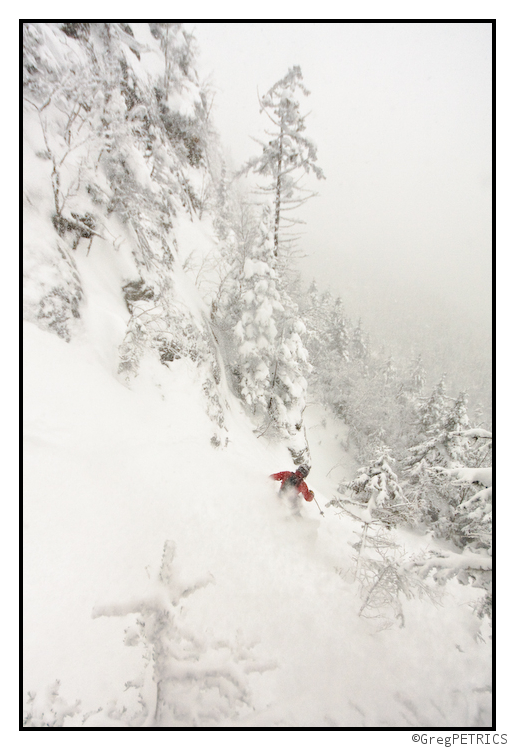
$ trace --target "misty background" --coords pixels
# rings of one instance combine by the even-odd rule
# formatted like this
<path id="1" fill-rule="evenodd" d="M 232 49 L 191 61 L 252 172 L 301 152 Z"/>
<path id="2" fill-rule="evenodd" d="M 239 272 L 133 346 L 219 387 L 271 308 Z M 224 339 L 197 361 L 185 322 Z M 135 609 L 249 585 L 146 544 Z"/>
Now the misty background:
<path id="1" fill-rule="evenodd" d="M 258 92 L 262 95 L 295 64 L 301 67 L 310 96 L 301 98 L 301 113 L 310 112 L 305 133 L 318 146 L 318 162 L 327 180 L 312 179 L 305 184 L 319 193 L 297 213 L 306 222 L 298 245 L 305 256 L 298 265 L 307 284 L 314 277 L 321 288 L 342 296 L 348 315 L 354 320 L 361 318 L 375 348 L 402 358 L 422 354 L 430 385 L 446 371 L 450 390 L 468 390 L 473 407 L 480 400 L 488 411 L 491 388 L 491 269 L 492 27 L 490 23 L 193 23 L 188 26 L 199 42 L 199 69 L 214 91 L 212 115 L 226 150 L 228 164 L 235 170 L 261 150 L 253 138 L 265 139 L 266 116 L 259 114 Z M 251 190 L 250 178 L 243 178 Z"/>

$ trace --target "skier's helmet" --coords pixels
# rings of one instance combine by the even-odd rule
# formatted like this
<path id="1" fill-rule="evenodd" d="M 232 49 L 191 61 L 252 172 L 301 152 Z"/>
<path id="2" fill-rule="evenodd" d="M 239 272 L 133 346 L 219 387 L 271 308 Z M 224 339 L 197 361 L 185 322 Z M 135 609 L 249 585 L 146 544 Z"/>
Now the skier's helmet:
<path id="1" fill-rule="evenodd" d="M 303 464 L 302 464 L 297 467 L 297 472 L 301 474 L 304 478 L 308 476 L 310 469 L 307 465 Z"/>

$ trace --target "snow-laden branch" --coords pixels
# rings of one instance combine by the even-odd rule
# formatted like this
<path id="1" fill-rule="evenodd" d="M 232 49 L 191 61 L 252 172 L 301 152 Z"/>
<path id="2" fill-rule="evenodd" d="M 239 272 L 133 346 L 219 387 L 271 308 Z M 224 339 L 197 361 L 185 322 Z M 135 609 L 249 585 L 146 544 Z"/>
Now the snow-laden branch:
<path id="1" fill-rule="evenodd" d="M 416 569 L 421 577 L 425 578 L 432 572 L 436 581 L 443 583 L 447 580 L 461 573 L 479 573 L 481 570 L 487 572 L 492 570 L 492 557 L 485 555 L 470 553 L 456 553 L 450 552 L 435 554 L 428 559 L 420 561 L 413 561 L 403 566 L 408 570 Z"/>
<path id="2" fill-rule="evenodd" d="M 470 468 L 464 467 L 449 469 L 442 467 L 434 467 L 440 473 L 455 477 L 458 482 L 461 482 L 473 484 L 481 484 L 485 487 L 488 488 L 492 486 L 492 467 L 478 468 Z"/>
<path id="3" fill-rule="evenodd" d="M 492 439 L 493 436 L 491 432 L 480 428 L 474 428 L 466 430 L 452 432 L 451 435 L 456 436 L 472 438 L 477 438 Z"/>
<path id="4" fill-rule="evenodd" d="M 475 494 L 470 498 L 459 505 L 463 508 L 471 507 L 475 502 L 479 501 L 487 505 L 491 505 L 492 501 L 493 492 L 492 487 L 488 487 L 482 490 L 481 490 Z"/>

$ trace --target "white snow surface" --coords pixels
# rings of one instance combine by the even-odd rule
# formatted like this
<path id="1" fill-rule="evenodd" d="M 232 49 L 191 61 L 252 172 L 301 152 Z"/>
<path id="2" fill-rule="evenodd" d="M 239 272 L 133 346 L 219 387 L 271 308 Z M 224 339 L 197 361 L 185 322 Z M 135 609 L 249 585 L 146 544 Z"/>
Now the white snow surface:
<path id="1" fill-rule="evenodd" d="M 490 725 L 490 649 L 478 636 L 481 625 L 469 606 L 471 590 L 450 581 L 441 608 L 422 600 L 403 601 L 405 627 L 381 630 L 377 621 L 358 617 L 361 601 L 352 574 L 352 548 L 362 525 L 325 507 L 341 478 L 353 476 L 354 464 L 343 448 L 346 429 L 313 404 L 305 411 L 314 469 L 307 480 L 325 514 L 322 518 L 315 503 L 302 503 L 302 517 L 293 517 L 268 475 L 292 467 L 286 448 L 257 439 L 238 401 L 227 391 L 228 448 L 212 447 L 213 424 L 205 413 L 196 366 L 185 359 L 164 365 L 148 356 L 130 387 L 116 374 L 116 352 L 127 318 L 111 255 L 93 254 L 79 261 L 87 301 L 81 334 L 68 343 L 30 323 L 24 325 L 25 357 L 24 660 L 24 693 L 33 716 L 68 727 L 403 727 L 486 726 Z M 405 534 L 401 543 L 418 550 L 423 539 Z"/>

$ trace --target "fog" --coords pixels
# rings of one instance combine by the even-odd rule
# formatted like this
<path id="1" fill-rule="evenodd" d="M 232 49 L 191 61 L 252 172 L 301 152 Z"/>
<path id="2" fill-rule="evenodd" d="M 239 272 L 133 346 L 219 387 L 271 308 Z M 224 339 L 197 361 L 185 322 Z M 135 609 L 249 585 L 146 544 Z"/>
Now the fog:
<path id="1" fill-rule="evenodd" d="M 298 245 L 305 256 L 299 266 L 307 282 L 314 276 L 322 287 L 342 295 L 349 315 L 354 319 L 361 317 L 376 346 L 397 353 L 424 352 L 430 376 L 445 370 L 451 374 L 456 388 L 477 388 L 470 375 L 472 361 L 483 372 L 490 359 L 491 292 L 491 24 L 483 23 L 196 23 L 190 25 L 199 43 L 201 75 L 209 79 L 214 91 L 213 118 L 233 165 L 237 168 L 261 149 L 252 138 L 264 138 L 267 118 L 259 115 L 258 92 L 263 94 L 294 65 L 300 65 L 310 97 L 301 97 L 301 112 L 310 112 L 305 133 L 318 145 L 318 162 L 327 179 L 305 183 L 319 193 L 298 212 L 306 223 Z"/>

